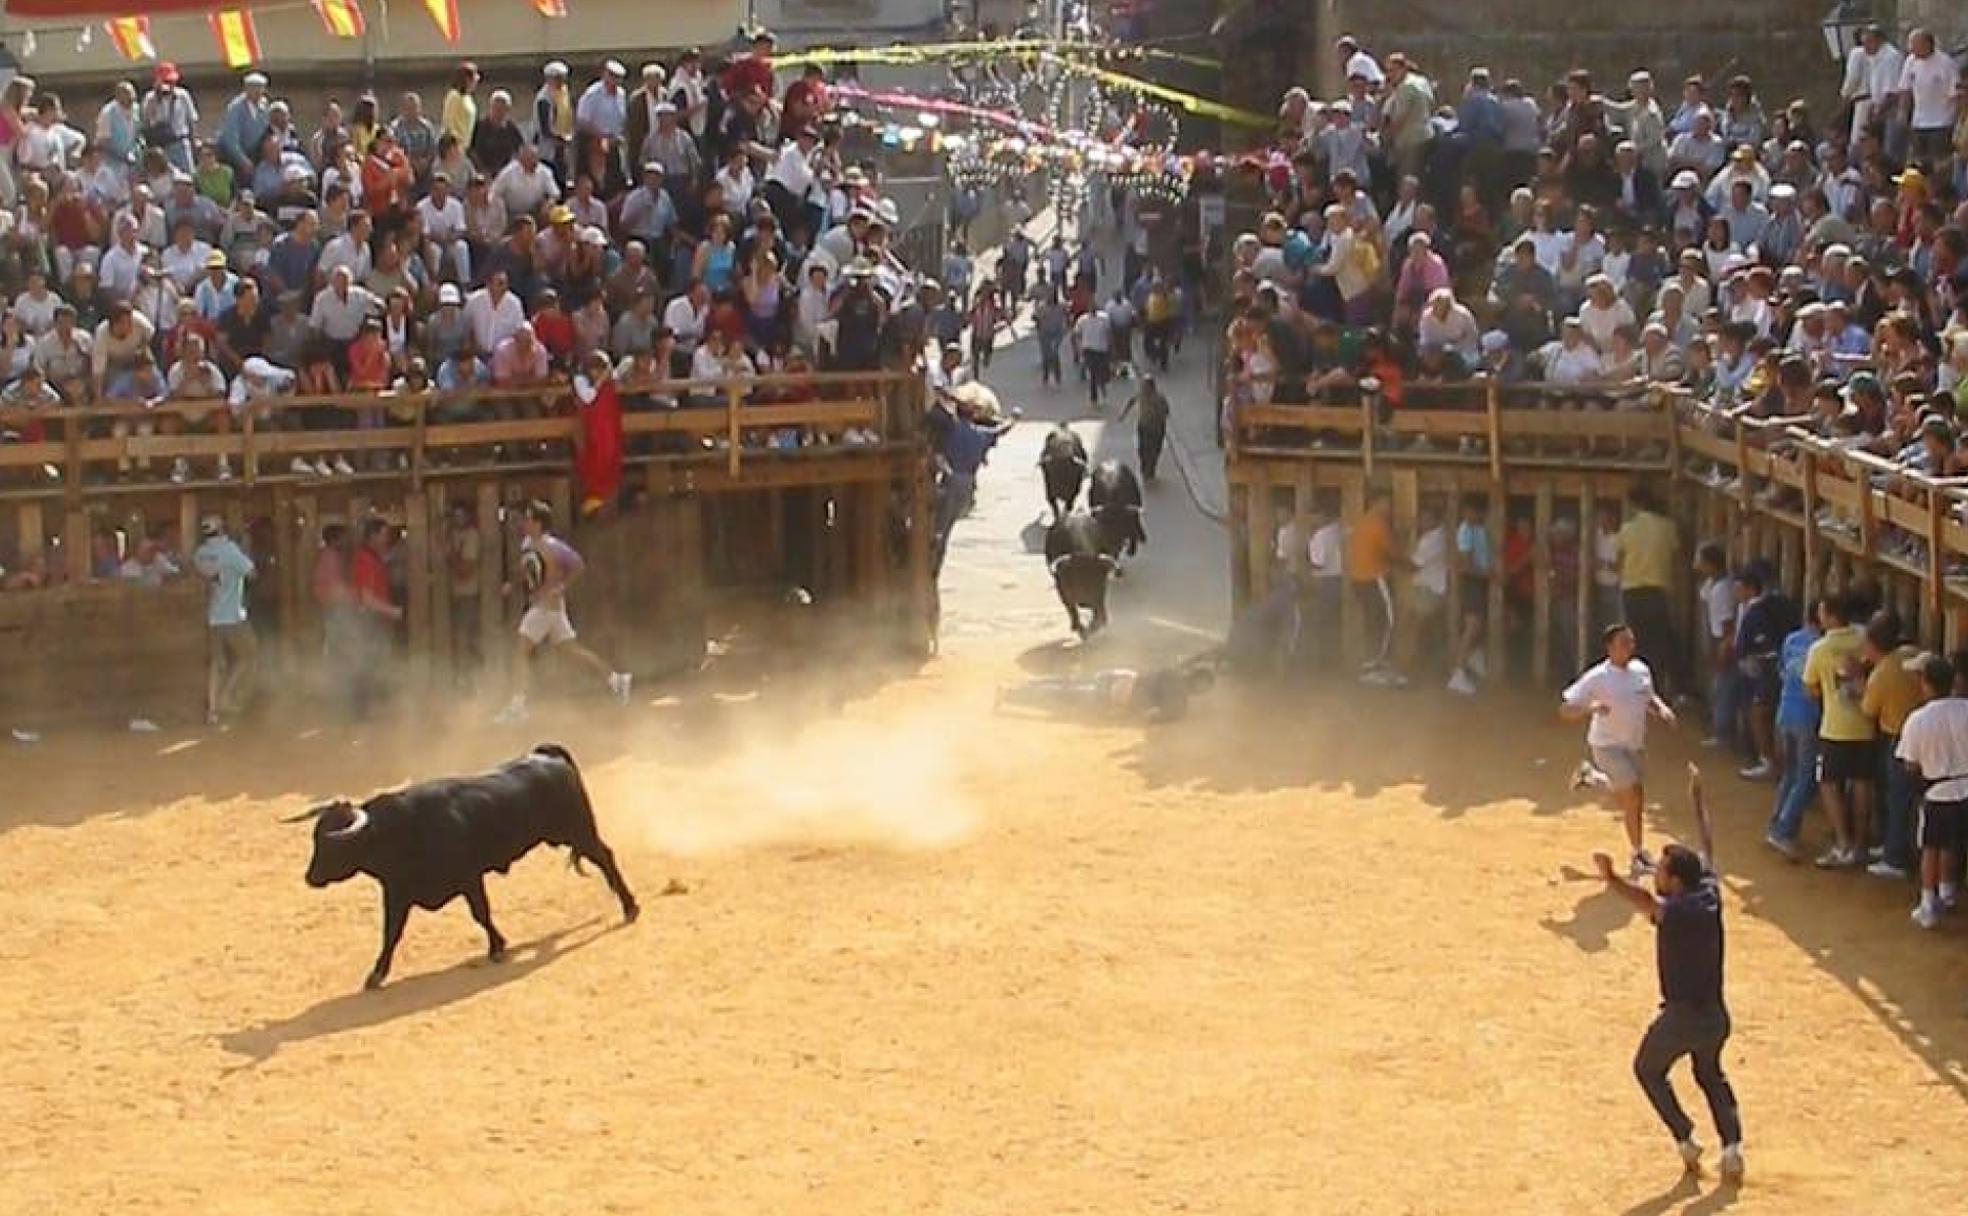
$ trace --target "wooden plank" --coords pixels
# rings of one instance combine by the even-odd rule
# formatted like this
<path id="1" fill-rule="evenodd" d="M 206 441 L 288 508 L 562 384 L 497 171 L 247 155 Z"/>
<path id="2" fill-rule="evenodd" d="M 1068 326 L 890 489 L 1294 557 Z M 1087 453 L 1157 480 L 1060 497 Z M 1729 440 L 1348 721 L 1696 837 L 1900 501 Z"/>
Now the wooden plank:
<path id="1" fill-rule="evenodd" d="M 64 563 L 67 578 L 72 582 L 85 582 L 91 577 L 91 561 L 93 546 L 88 514 L 77 506 L 67 511 L 64 517 L 63 537 Z"/>
<path id="2" fill-rule="evenodd" d="M 1597 585 L 1598 509 L 1596 489 L 1588 479 L 1580 488 L 1580 575 L 1577 585 L 1574 659 L 1581 671 L 1593 658 L 1597 649 L 1592 643 L 1597 634 L 1597 627 L 1611 622 L 1595 622 Z"/>
<path id="3" fill-rule="evenodd" d="M 1391 474 L 1394 533 L 1411 547 L 1419 531 L 1420 501 L 1419 478 L 1413 469 L 1396 469 Z M 1412 670 L 1419 649 L 1413 612 L 1403 611 L 1395 615 L 1395 634 L 1392 645 L 1392 658 L 1397 670 Z M 1412 572 L 1402 563 L 1389 580 L 1396 585 L 1397 602 L 1409 602 L 1412 594 Z"/>
<path id="4" fill-rule="evenodd" d="M 1947 541 L 1944 498 L 1939 492 L 1930 492 L 1928 521 L 1925 533 L 1927 564 L 1925 584 L 1924 607 L 1929 618 L 1937 623 L 1946 615 L 1945 594 L 1945 549 Z M 1940 631 L 1931 627 L 1930 638 Z"/>
<path id="5" fill-rule="evenodd" d="M 889 487 L 878 483 L 866 483 L 852 488 L 849 498 L 848 529 L 852 534 L 854 551 L 852 584 L 856 597 L 864 603 L 863 613 L 878 629 L 887 624 L 892 608 L 886 539 Z"/>
<path id="6" fill-rule="evenodd" d="M 1269 479 L 1264 469 L 1255 470 L 1248 486 L 1249 502 L 1249 526 L 1245 534 L 1251 601 L 1263 603 L 1270 586 L 1274 551 L 1275 512 Z"/>
<path id="7" fill-rule="evenodd" d="M 46 542 L 43 518 L 43 508 L 40 501 L 31 500 L 20 503 L 17 509 L 17 544 L 20 560 L 23 564 L 45 552 Z"/>
<path id="8" fill-rule="evenodd" d="M 1534 512 L 1534 604 L 1532 666 L 1532 679 L 1540 689 L 1550 684 L 1552 640 L 1551 635 L 1552 613 L 1550 540 L 1553 514 L 1553 493 L 1548 483 L 1539 483 L 1536 493 Z"/>
<path id="9" fill-rule="evenodd" d="M 431 503 L 422 492 L 412 492 L 403 500 L 404 542 L 408 548 L 405 563 L 408 583 L 407 632 L 412 686 L 420 691 L 429 688 L 431 669 L 433 590 L 433 546 L 430 522 Z"/>
<path id="10" fill-rule="evenodd" d="M 294 495 L 291 515 L 282 525 L 282 532 L 289 536 L 296 558 L 286 581 L 290 584 L 289 594 L 296 606 L 294 637 L 289 643 L 295 662 L 301 664 L 318 651 L 318 607 L 314 598 L 312 584 L 313 567 L 319 555 L 321 522 L 315 496 L 303 493 Z"/>
<path id="11" fill-rule="evenodd" d="M 925 657 L 934 652 L 937 640 L 938 594 L 936 575 L 931 562 L 931 533 L 933 526 L 933 512 L 928 475 L 926 467 L 917 469 L 907 480 L 906 498 L 910 523 L 907 554 L 910 594 L 904 638 L 912 652 Z"/>
<path id="12" fill-rule="evenodd" d="M 448 678 L 455 665 L 452 612 L 451 577 L 449 565 L 449 499 L 442 483 L 436 483 L 426 493 L 428 508 L 426 526 L 429 539 L 428 552 L 431 587 L 431 654 L 435 656 L 434 673 L 440 679 Z"/>
<path id="13" fill-rule="evenodd" d="M 476 513 L 480 544 L 480 625 L 479 634 L 489 675 L 494 672 L 504 672 L 511 653 L 504 636 L 506 537 L 500 516 L 500 488 L 497 481 L 487 479 L 476 488 Z"/>
<path id="14" fill-rule="evenodd" d="M 1357 599 L 1352 593 L 1350 574 L 1341 603 L 1341 645 L 1346 664 L 1357 666 L 1364 658 L 1363 623 Z M 1358 526 L 1365 513 L 1366 505 L 1366 479 L 1357 472 L 1349 472 L 1341 486 L 1342 514 L 1348 531 Z"/>
<path id="15" fill-rule="evenodd" d="M 1495 377 L 1486 375 L 1483 379 L 1489 468 L 1492 482 L 1501 487 L 1504 480 L 1503 433 L 1500 411 L 1499 391 Z"/>
<path id="16" fill-rule="evenodd" d="M 1487 587 L 1486 624 L 1487 680 L 1501 684 L 1506 678 L 1505 580 L 1502 567 L 1501 554 L 1507 532 L 1507 494 L 1503 485 L 1499 484 L 1489 497 L 1486 525 L 1495 562 Z"/>
<path id="17" fill-rule="evenodd" d="M 1232 477 L 1228 485 L 1230 543 L 1228 547 L 1231 565 L 1230 574 L 1234 616 L 1239 615 L 1251 604 L 1251 577 L 1247 539 L 1250 531 L 1250 490 L 1245 478 L 1250 477 L 1250 471 L 1243 471 Z"/>
<path id="18" fill-rule="evenodd" d="M 1818 463 L 1815 453 L 1806 450 L 1803 455 L 1803 481 L 1802 546 L 1804 611 L 1808 617 L 1820 593 L 1821 546 L 1817 520 L 1820 503 L 1818 496 Z"/>
<path id="19" fill-rule="evenodd" d="M 199 541 L 198 527 L 199 506 L 197 492 L 184 490 L 177 495 L 178 516 L 177 521 L 179 546 L 183 557 L 188 560 Z"/>
<path id="20" fill-rule="evenodd" d="M 300 564 L 296 542 L 297 534 L 291 490 L 279 486 L 274 492 L 272 527 L 279 626 L 278 638 L 267 649 L 291 670 L 298 660 L 300 582 L 297 573 Z"/>

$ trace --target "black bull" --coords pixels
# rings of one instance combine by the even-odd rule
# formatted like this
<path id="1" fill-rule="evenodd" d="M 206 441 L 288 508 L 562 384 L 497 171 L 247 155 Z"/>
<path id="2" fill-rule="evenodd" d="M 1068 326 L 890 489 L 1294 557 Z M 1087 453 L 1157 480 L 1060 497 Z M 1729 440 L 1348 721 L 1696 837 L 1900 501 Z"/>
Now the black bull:
<path id="1" fill-rule="evenodd" d="M 1106 460 L 1093 470 L 1088 491 L 1088 501 L 1100 531 L 1101 551 L 1112 556 L 1134 556 L 1147 539 L 1143 522 L 1143 497 L 1140 483 L 1132 467 L 1115 460 Z"/>
<path id="2" fill-rule="evenodd" d="M 1063 424 L 1059 424 L 1046 437 L 1039 462 L 1047 501 L 1056 522 L 1074 507 L 1088 469 L 1087 453 L 1081 439 Z"/>
<path id="3" fill-rule="evenodd" d="M 489 957 L 496 961 L 505 954 L 506 941 L 492 923 L 483 877 L 490 872 L 503 873 L 539 844 L 569 847 L 577 873 L 584 858 L 597 864 L 620 903 L 625 922 L 636 919 L 639 909 L 598 829 L 581 776 L 570 753 L 557 745 L 544 745 L 492 771 L 467 777 L 432 780 L 372 797 L 358 806 L 341 799 L 296 818 L 315 818 L 314 849 L 305 879 L 311 887 L 324 887 L 364 872 L 382 886 L 384 909 L 382 949 L 366 982 L 371 989 L 384 983 L 412 905 L 434 911 L 462 895 L 487 935 Z"/>
<path id="4" fill-rule="evenodd" d="M 1045 534 L 1045 557 L 1059 597 L 1069 616 L 1069 622 L 1074 634 L 1086 637 L 1106 626 L 1108 619 L 1106 603 L 1108 581 L 1116 572 L 1117 566 L 1114 557 L 1102 551 L 1099 525 L 1087 511 L 1075 510 L 1052 524 Z M 1091 616 L 1091 624 L 1083 624 L 1079 614 L 1084 608 Z"/>

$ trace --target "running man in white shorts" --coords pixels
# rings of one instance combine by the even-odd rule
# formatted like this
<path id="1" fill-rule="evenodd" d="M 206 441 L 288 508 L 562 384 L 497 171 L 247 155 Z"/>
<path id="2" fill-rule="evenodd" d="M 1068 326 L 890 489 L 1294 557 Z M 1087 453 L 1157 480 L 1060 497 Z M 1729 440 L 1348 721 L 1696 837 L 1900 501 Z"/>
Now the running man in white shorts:
<path id="1" fill-rule="evenodd" d="M 1560 715 L 1569 720 L 1589 719 L 1587 742 L 1593 759 L 1580 764 L 1573 777 L 1574 788 L 1594 787 L 1605 790 L 1611 803 L 1621 812 L 1631 851 L 1630 874 L 1636 879 L 1654 871 L 1654 863 L 1643 847 L 1643 773 L 1647 720 L 1650 714 L 1672 727 L 1677 720 L 1671 708 L 1656 694 L 1649 666 L 1637 657 L 1637 645 L 1631 628 L 1615 623 L 1603 632 L 1606 659 L 1586 671 L 1563 692 Z"/>
<path id="2" fill-rule="evenodd" d="M 527 714 L 527 695 L 531 659 L 542 647 L 566 654 L 604 678 L 609 690 L 623 705 L 629 700 L 632 678 L 628 672 L 611 671 L 601 658 L 579 642 L 566 607 L 566 593 L 586 567 L 574 547 L 552 534 L 553 512 L 546 503 L 535 501 L 523 508 L 521 568 L 529 602 L 518 628 L 518 647 L 513 698 L 498 717 L 501 722 L 523 721 Z"/>

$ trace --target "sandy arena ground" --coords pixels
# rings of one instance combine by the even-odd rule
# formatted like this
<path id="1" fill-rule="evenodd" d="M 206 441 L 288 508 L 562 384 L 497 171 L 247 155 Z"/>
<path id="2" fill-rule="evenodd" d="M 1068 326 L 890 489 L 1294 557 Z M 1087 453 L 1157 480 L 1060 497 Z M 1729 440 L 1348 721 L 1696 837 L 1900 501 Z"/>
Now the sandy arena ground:
<path id="1" fill-rule="evenodd" d="M 565 706 L 517 732 L 418 721 L 395 732 L 65 737 L 6 751 L 0 827 L 0 1211 L 28 1213 L 1117 1213 L 1767 1213 L 1960 1212 L 1968 1154 L 1968 960 L 1960 920 L 1931 936 L 1909 928 L 1903 894 L 1871 879 L 1795 870 L 1756 846 L 1767 794 L 1716 775 L 1736 1035 L 1726 1057 L 1745 1109 L 1751 1177 L 1740 1193 L 1687 1181 L 1628 1072 L 1632 1049 L 1654 1006 L 1653 932 L 1583 876 L 1592 850 L 1618 846 L 1615 820 L 1562 787 L 1578 741 L 1539 698 L 1498 694 L 1473 707 L 1430 692 L 1218 693 L 1185 725 L 1149 730 L 994 716 L 991 689 L 1025 673 L 1184 650 L 1221 623 L 1221 540 L 1167 480 L 1151 499 L 1149 556 L 1117 593 L 1115 638 L 1080 654 L 1021 543 L 1039 496 L 1030 469 L 1040 426 L 1008 439 L 952 555 L 945 655 L 918 673 L 862 673 L 866 694 L 804 731 L 800 697 L 718 698 L 694 689 L 623 713 Z M 308 829 L 278 821 L 323 797 L 490 762 L 544 737 L 574 745 L 645 917 L 623 930 L 602 884 L 538 853 L 490 889 L 515 957 L 494 967 L 463 906 L 413 917 L 389 987 L 362 993 L 380 918 L 373 883 L 305 889 Z M 1675 776 L 1686 739 L 1656 748 L 1657 830 L 1687 827 Z M 1007 357 L 1006 383 L 1029 390 L 1029 352 Z M 1682 1092 L 1714 1143 L 1685 1070 Z"/>

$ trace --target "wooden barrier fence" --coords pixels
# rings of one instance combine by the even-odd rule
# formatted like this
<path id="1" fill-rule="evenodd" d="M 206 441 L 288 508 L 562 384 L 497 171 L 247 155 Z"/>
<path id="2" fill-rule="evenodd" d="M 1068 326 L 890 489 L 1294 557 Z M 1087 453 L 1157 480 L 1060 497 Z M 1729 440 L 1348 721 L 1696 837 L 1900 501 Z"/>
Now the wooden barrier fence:
<path id="1" fill-rule="evenodd" d="M 1684 563 L 1672 592 L 1683 639 L 1695 637 L 1694 579 L 1686 568 L 1699 542 L 1720 541 L 1734 565 L 1760 556 L 1777 571 L 1786 590 L 1806 597 L 1867 580 L 1927 644 L 1955 646 L 1968 600 L 1968 479 L 1935 478 L 1778 421 L 1762 421 L 1715 408 L 1667 386 L 1504 386 L 1483 378 L 1456 384 L 1407 386 L 1403 407 L 1390 410 L 1372 393 L 1345 403 L 1240 405 L 1224 435 L 1233 532 L 1232 576 L 1239 605 L 1264 596 L 1273 575 L 1275 524 L 1294 519 L 1303 527 L 1321 510 L 1351 524 L 1376 489 L 1390 492 L 1397 535 L 1411 540 L 1426 501 L 1437 500 L 1452 529 L 1459 500 L 1478 495 L 1498 555 L 1511 517 L 1530 530 L 1529 604 L 1518 604 L 1523 645 L 1514 656 L 1507 645 L 1506 578 L 1488 580 L 1486 651 L 1494 671 L 1527 658 L 1530 677 L 1541 683 L 1596 651 L 1596 627 L 1618 610 L 1597 586 L 1594 552 L 1598 518 L 1607 509 L 1623 514 L 1626 495 L 1641 482 L 1654 486 L 1680 526 Z M 1361 620 L 1348 596 L 1339 621 L 1345 654 L 1361 654 Z M 1419 645 L 1411 612 L 1398 615 L 1397 654 L 1412 658 Z M 1405 572 L 1394 580 L 1405 603 L 1415 602 Z M 1443 635 L 1452 638 L 1458 626 L 1454 609 L 1444 614 Z M 1575 537 L 1555 538 L 1554 523 L 1575 524 Z M 1556 540 L 1569 569 L 1558 571 L 1552 557 Z"/>

